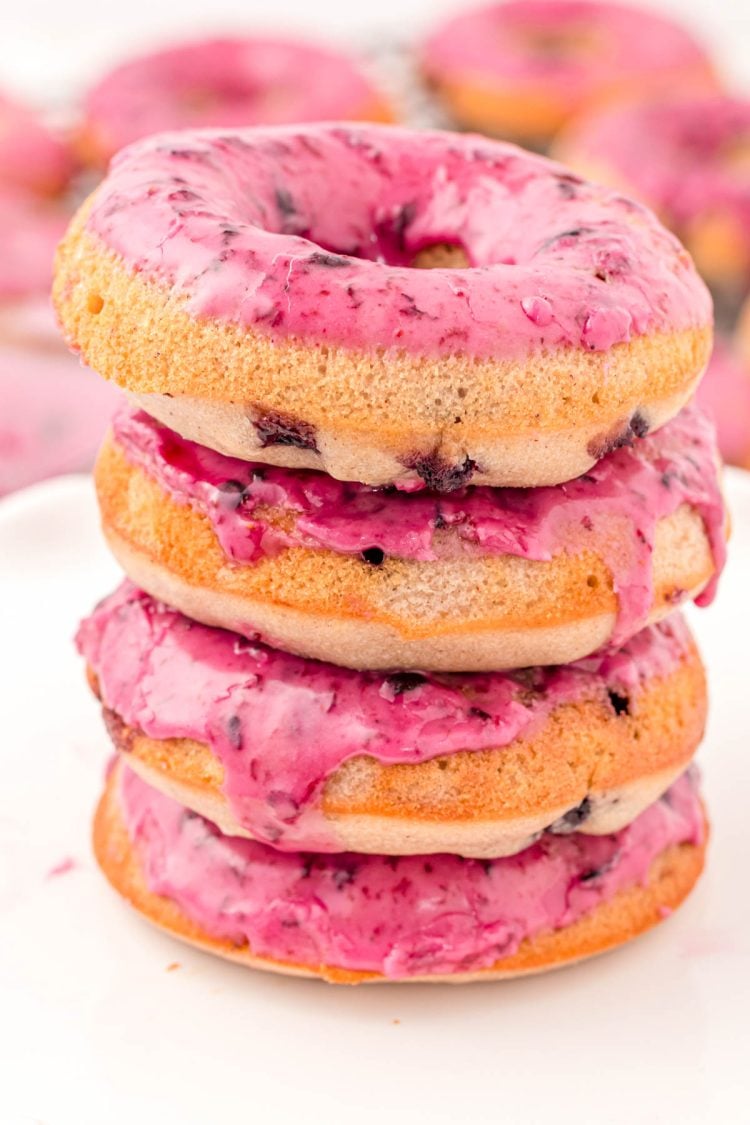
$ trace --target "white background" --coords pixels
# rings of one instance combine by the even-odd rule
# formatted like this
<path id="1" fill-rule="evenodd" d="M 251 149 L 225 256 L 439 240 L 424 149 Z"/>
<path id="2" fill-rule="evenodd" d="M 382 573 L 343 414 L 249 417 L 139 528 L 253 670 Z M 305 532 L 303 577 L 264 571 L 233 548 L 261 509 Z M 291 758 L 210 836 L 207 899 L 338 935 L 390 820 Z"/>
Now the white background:
<path id="1" fill-rule="evenodd" d="M 0 83 L 9 84 L 43 103 L 60 94 L 74 93 L 132 46 L 150 45 L 153 40 L 172 40 L 203 30 L 266 29 L 311 34 L 345 43 L 367 44 L 382 37 L 405 39 L 417 35 L 442 14 L 467 6 L 453 0 L 179 0 L 121 0 L 116 5 L 105 0 L 0 0 Z M 662 0 L 651 6 L 674 14 L 703 38 L 722 61 L 733 84 L 750 88 L 750 0 Z"/>

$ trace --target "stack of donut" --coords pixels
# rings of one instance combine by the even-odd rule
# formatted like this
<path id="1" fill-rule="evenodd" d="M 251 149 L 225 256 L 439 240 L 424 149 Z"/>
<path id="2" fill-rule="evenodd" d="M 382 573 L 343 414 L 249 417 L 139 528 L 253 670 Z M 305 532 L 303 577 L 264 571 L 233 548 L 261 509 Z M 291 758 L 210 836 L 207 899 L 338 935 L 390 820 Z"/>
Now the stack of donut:
<path id="1" fill-rule="evenodd" d="M 117 755 L 95 818 L 95 854 L 109 882 L 149 920 L 189 942 L 250 966 L 340 982 L 485 979 L 545 970 L 616 946 L 664 919 L 689 894 L 703 866 L 707 826 L 692 759 L 705 727 L 706 691 L 701 660 L 678 606 L 709 602 L 723 564 L 726 528 L 713 430 L 691 400 L 711 348 L 711 301 L 686 252 L 647 210 L 538 156 L 480 137 L 342 124 L 171 133 L 138 142 L 119 155 L 72 225 L 58 255 L 54 300 L 68 343 L 129 395 L 101 450 L 95 475 L 104 534 L 128 579 L 82 623 L 77 641 Z"/>

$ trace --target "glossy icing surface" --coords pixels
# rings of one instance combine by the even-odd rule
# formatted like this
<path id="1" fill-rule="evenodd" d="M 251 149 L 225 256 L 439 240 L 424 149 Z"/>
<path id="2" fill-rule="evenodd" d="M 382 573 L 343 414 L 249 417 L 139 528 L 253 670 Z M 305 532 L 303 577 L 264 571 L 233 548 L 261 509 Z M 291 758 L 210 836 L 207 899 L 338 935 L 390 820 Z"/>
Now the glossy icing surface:
<path id="1" fill-rule="evenodd" d="M 253 38 L 216 38 L 176 45 L 126 62 L 102 79 L 86 98 L 85 111 L 98 145 L 109 154 L 144 136 L 170 129 L 218 125 L 229 127 L 366 117 L 377 111 L 381 100 L 352 60 L 337 51 L 293 39 Z"/>
<path id="2" fill-rule="evenodd" d="M 322 851 L 336 849 L 318 806 L 324 780 L 349 758 L 365 754 L 385 763 L 416 763 L 463 750 L 479 750 L 507 745 L 520 735 L 532 733 L 558 707 L 585 697 L 608 701 L 610 690 L 626 696 L 648 681 L 667 674 L 683 659 L 691 640 L 680 615 L 644 631 L 617 653 L 598 655 L 568 666 L 507 673 L 459 675 L 357 672 L 309 660 L 246 641 L 235 634 L 195 623 L 125 583 L 80 625 L 77 645 L 98 680 L 102 702 L 129 726 L 157 739 L 188 738 L 207 744 L 224 767 L 224 792 L 238 821 L 258 839 L 285 849 L 304 847 Z"/>
<path id="3" fill-rule="evenodd" d="M 337 480 L 322 473 L 259 465 L 229 458 L 184 439 L 141 412 L 120 411 L 114 422 L 114 438 L 129 460 L 152 476 L 180 503 L 191 505 L 209 520 L 228 560 L 245 565 L 294 547 L 318 548 L 346 554 L 372 553 L 428 562 L 449 554 L 508 555 L 546 562 L 562 552 L 578 554 L 587 549 L 599 552 L 611 569 L 619 604 L 614 644 L 634 634 L 646 621 L 653 602 L 653 552 L 657 522 L 687 503 L 702 516 L 712 546 L 717 577 L 725 558 L 724 511 L 718 477 L 714 428 L 696 408 L 690 406 L 657 433 L 635 440 L 630 430 L 624 439 L 632 443 L 608 453 L 583 476 L 565 484 L 531 489 L 469 487 L 444 495 L 426 491 L 385 490 Z M 701 599 L 710 600 L 712 588 Z"/>
<path id="4" fill-rule="evenodd" d="M 491 861 L 466 860 L 453 856 L 379 857 L 347 853 L 331 856 L 281 852 L 251 841 L 224 836 L 211 824 L 147 786 L 125 768 L 118 779 L 121 810 L 149 890 L 170 899 L 209 936 L 248 946 L 257 955 L 304 965 L 376 971 L 392 979 L 483 969 L 514 953 L 524 939 L 572 924 L 624 889 L 646 882 L 651 863 L 669 846 L 702 842 L 704 826 L 694 775 L 686 773 L 654 804 L 623 830 L 610 836 L 545 836 L 519 855 Z"/>
<path id="5" fill-rule="evenodd" d="M 594 98 L 618 83 L 675 79 L 675 72 L 683 71 L 697 81 L 703 71 L 707 79 L 711 70 L 705 54 L 686 30 L 657 13 L 637 7 L 593 0 L 511 0 L 466 10 L 446 22 L 431 35 L 423 48 L 423 61 L 427 70 L 438 78 L 493 87 L 498 84 L 538 87 L 542 83 L 553 83 L 556 97 L 577 104 Z"/>
<path id="6" fill-rule="evenodd" d="M 557 165 L 515 147 L 477 137 L 374 126 L 312 125 L 304 126 L 163 134 L 130 147 L 117 156 L 86 217 L 86 228 L 145 280 L 167 288 L 193 317 L 237 325 L 273 339 L 333 345 L 357 351 L 402 350 L 426 356 L 465 354 L 481 358 L 522 359 L 542 349 L 572 348 L 604 352 L 639 335 L 708 326 L 712 316 L 709 295 L 685 252 L 648 211 L 607 189 L 587 184 Z M 416 253 L 438 242 L 462 246 L 471 269 L 414 269 Z"/>

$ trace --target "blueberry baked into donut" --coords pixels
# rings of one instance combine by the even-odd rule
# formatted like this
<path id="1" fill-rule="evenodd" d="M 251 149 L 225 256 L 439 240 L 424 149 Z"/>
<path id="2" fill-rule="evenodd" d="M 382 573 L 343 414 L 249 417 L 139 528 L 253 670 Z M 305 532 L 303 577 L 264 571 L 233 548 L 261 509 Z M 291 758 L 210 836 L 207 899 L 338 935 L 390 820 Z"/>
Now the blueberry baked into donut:
<path id="1" fill-rule="evenodd" d="M 96 486 L 104 535 L 128 578 L 82 622 L 76 641 L 116 754 L 94 822 L 95 855 L 108 881 L 144 918 L 194 945 L 251 967 L 338 982 L 488 980 L 550 969 L 616 947 L 667 918 L 687 896 L 703 868 L 708 828 L 693 760 L 707 717 L 705 673 L 678 606 L 711 601 L 723 568 L 728 521 L 722 500 L 715 433 L 692 399 L 712 346 L 711 300 L 684 249 L 646 209 L 514 146 L 466 136 L 335 124 L 163 134 L 125 149 L 70 228 L 58 254 L 55 301 L 69 344 L 132 400 L 116 414 L 97 461 Z"/>

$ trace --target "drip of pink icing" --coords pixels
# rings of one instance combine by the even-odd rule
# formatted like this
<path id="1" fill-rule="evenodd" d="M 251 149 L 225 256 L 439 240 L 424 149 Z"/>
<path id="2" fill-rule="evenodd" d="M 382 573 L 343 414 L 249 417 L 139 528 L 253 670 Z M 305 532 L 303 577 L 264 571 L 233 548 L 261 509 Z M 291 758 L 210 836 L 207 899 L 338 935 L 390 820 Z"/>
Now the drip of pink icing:
<path id="1" fill-rule="evenodd" d="M 344 54 L 300 41 L 257 37 L 212 39 L 182 44 L 127 61 L 105 77 L 87 96 L 85 109 L 89 127 L 94 129 L 98 142 L 110 153 L 142 137 L 168 129 L 217 125 L 226 127 L 356 118 L 373 112 L 379 99 L 356 65 Z"/>
<path id="2" fill-rule="evenodd" d="M 698 389 L 697 398 L 701 406 L 715 422 L 719 446 L 723 458 L 728 462 L 750 468 L 750 369 L 733 349 L 728 341 L 717 337 L 707 371 Z"/>
<path id="3" fill-rule="evenodd" d="M 578 154 L 609 169 L 636 194 L 678 230 L 683 230 L 693 221 L 710 214 L 734 218 L 746 241 L 750 243 L 750 100 L 727 95 L 715 94 L 656 102 L 615 105 L 581 122 L 571 135 L 569 145 Z"/>
<path id="4" fill-rule="evenodd" d="M 211 937 L 248 945 L 254 954 L 317 968 L 321 965 L 379 972 L 390 978 L 477 970 L 513 954 L 524 939 L 570 925 L 623 890 L 646 882 L 651 863 L 671 845 L 701 843 L 705 826 L 694 777 L 686 773 L 654 804 L 623 830 L 610 836 L 546 836 L 519 855 L 490 861 L 469 860 L 449 855 L 402 857 L 367 856 L 349 853 L 327 856 L 280 852 L 254 842 L 225 836 L 211 824 L 148 786 L 124 768 L 118 785 L 122 812 L 150 891 L 168 897 Z"/>
<path id="5" fill-rule="evenodd" d="M 589 548 L 599 553 L 612 571 L 619 609 L 612 644 L 619 644 L 643 626 L 653 605 L 653 548 L 657 522 L 687 503 L 702 516 L 714 555 L 715 576 L 699 603 L 710 602 L 725 556 L 724 510 L 718 479 L 716 442 L 712 425 L 692 406 L 659 431 L 608 454 L 581 477 L 561 485 L 531 489 L 472 487 L 437 497 L 434 493 L 387 491 L 331 478 L 327 474 L 245 463 L 187 441 L 141 412 L 119 411 L 114 423 L 114 437 L 128 459 L 152 476 L 180 503 L 189 504 L 209 519 L 227 558 L 242 565 L 299 545 L 353 555 L 374 547 L 399 558 L 429 561 L 456 550 L 477 555 L 509 555 L 546 562 L 564 550 L 576 555 Z M 273 513 L 293 514 L 294 522 L 288 530 L 271 524 Z"/>
<path id="6" fill-rule="evenodd" d="M 458 675 L 359 672 L 305 659 L 243 640 L 233 633 L 195 623 L 125 583 L 81 624 L 76 643 L 98 679 L 102 702 L 130 726 L 156 739 L 189 738 L 209 745 L 224 767 L 224 792 L 238 821 L 256 838 L 286 849 L 336 850 L 336 844 L 319 810 L 319 796 L 325 780 L 348 758 L 365 754 L 385 763 L 415 763 L 460 751 L 501 747 L 532 731 L 557 707 L 585 696 L 607 700 L 610 689 L 627 695 L 647 680 L 667 674 L 685 654 L 691 641 L 680 616 L 642 632 L 617 653 L 595 656 L 568 666 L 509 673 Z"/>
<path id="7" fill-rule="evenodd" d="M 470 9 L 443 23 L 426 41 L 422 53 L 424 68 L 439 80 L 492 87 L 513 82 L 522 100 L 524 83 L 536 89 L 543 82 L 553 83 L 557 100 L 575 105 L 601 96 L 618 83 L 648 84 L 650 90 L 658 82 L 671 89 L 684 71 L 685 81 L 695 86 L 701 72 L 707 81 L 711 67 L 704 51 L 683 27 L 654 12 L 615 3 L 592 0 L 507 0 Z"/>
<path id="8" fill-rule="evenodd" d="M 476 137 L 375 126 L 316 126 L 161 134 L 130 147 L 116 157 L 88 212 L 85 226 L 142 278 L 171 288 L 193 316 L 234 323 L 268 335 L 359 350 L 396 349 L 431 356 L 523 357 L 534 351 L 568 346 L 601 351 L 645 333 L 709 325 L 712 315 L 709 294 L 678 242 L 646 210 L 605 188 L 583 182 L 560 166 L 506 144 Z M 447 242 L 463 246 L 474 269 L 411 269 L 415 254 L 428 245 Z M 539 317 L 537 301 L 545 301 L 549 312 Z"/>

